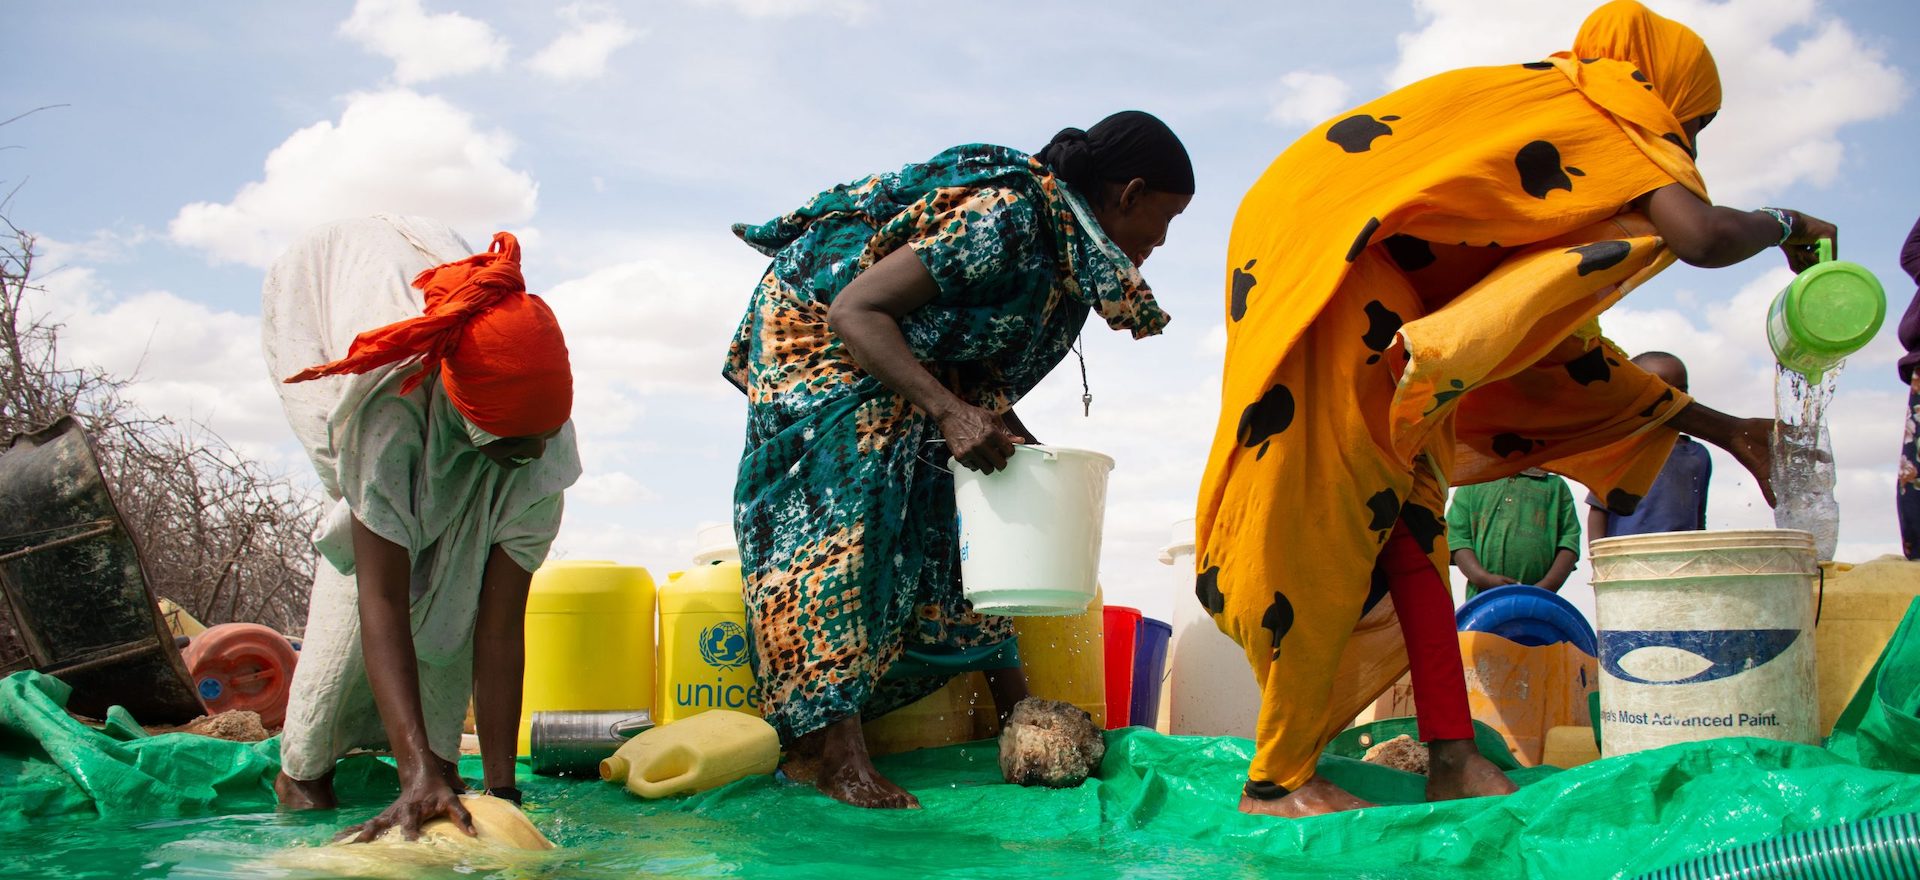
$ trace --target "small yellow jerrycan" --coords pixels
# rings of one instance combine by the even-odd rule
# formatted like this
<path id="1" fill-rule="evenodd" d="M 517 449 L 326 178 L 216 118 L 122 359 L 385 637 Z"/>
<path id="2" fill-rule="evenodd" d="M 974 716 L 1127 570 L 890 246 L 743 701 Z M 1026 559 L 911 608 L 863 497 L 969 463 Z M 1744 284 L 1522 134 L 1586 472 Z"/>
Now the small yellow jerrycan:
<path id="1" fill-rule="evenodd" d="M 759 693 L 749 656 L 749 631 L 742 591 L 741 565 L 730 527 L 721 525 L 700 530 L 694 566 L 659 588 L 658 680 L 653 715 L 661 728 L 717 708 L 760 715 Z"/>
<path id="2" fill-rule="evenodd" d="M 777 732 L 761 718 L 737 712 L 705 712 L 668 725 L 645 730 L 600 763 L 602 780 L 625 783 L 630 792 L 649 799 L 706 791 L 750 776 L 773 773 L 779 763 L 780 747 Z"/>

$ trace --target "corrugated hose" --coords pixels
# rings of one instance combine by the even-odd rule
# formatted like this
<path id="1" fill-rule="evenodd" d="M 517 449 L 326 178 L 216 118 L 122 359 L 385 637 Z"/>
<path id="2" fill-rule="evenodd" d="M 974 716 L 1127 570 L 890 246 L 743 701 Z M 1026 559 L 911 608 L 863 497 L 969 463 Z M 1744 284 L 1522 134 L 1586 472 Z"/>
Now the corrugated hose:
<path id="1" fill-rule="evenodd" d="M 1861 820 L 1840 825 L 1794 833 L 1727 850 L 1641 875 L 1640 880 L 1807 880 L 1920 880 L 1920 813 L 1909 813 Z"/>

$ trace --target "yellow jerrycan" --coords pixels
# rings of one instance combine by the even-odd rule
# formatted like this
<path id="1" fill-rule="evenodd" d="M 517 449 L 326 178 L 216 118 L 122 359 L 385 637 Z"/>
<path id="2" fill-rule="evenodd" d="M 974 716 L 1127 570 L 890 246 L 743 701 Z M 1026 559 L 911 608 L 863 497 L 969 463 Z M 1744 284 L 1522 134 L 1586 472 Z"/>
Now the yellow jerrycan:
<path id="1" fill-rule="evenodd" d="M 736 712 L 707 712 L 669 725 L 641 732 L 600 764 L 601 777 L 608 782 L 623 782 L 632 794 L 651 799 L 714 789 L 752 775 L 771 774 L 781 758 L 778 734 L 761 718 Z"/>
<path id="2" fill-rule="evenodd" d="M 1103 593 L 1096 587 L 1095 595 L 1085 611 L 1076 615 L 1057 617 L 1017 617 L 1015 623 L 1019 650 L 1031 695 L 1072 703 L 1089 713 L 1097 727 L 1105 729 L 1108 710 L 1105 699 Z M 1115 710 L 1125 715 L 1126 706 Z"/>
<path id="3" fill-rule="evenodd" d="M 1825 563 L 1817 604 L 1819 612 L 1814 641 L 1818 680 L 1819 734 L 1830 735 L 1839 716 L 1874 667 L 1914 599 L 1920 596 L 1920 564 L 1892 554 L 1863 564 Z"/>
<path id="4" fill-rule="evenodd" d="M 693 567 L 659 587 L 657 598 L 659 614 L 658 683 L 654 715 L 657 724 L 662 727 L 713 709 L 725 709 L 757 716 L 761 713 L 759 693 L 749 659 L 747 623 L 738 553 L 729 528 L 722 526 L 701 529 Z"/>
<path id="5" fill-rule="evenodd" d="M 654 702 L 653 635 L 655 588 L 647 569 L 605 561 L 555 560 L 542 565 L 533 575 L 525 615 L 525 666 L 518 754 L 529 755 L 532 714 L 544 711 L 609 711 L 650 710 Z"/>

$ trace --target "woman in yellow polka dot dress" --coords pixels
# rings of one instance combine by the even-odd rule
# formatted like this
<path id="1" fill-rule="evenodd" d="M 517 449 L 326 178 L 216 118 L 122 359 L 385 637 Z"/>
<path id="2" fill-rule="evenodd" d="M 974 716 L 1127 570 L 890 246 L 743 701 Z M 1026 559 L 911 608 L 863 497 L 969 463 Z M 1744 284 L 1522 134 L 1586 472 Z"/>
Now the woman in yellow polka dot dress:
<path id="1" fill-rule="evenodd" d="M 1243 811 L 1298 817 L 1367 805 L 1316 774 L 1316 756 L 1332 736 L 1411 665 L 1423 739 L 1431 745 L 1430 800 L 1509 792 L 1513 786 L 1474 750 L 1446 576 L 1443 507 L 1447 488 L 1541 467 L 1582 481 L 1615 510 L 1629 512 L 1651 483 L 1680 431 L 1723 446 L 1754 474 L 1768 499 L 1769 421 L 1736 419 L 1707 408 L 1636 367 L 1598 332 L 1599 313 L 1677 258 L 1698 266 L 1728 266 L 1780 244 L 1795 265 L 1810 260 L 1813 241 L 1835 234 L 1832 225 L 1788 210 L 1741 211 L 1712 205 L 1694 161 L 1696 138 L 1720 107 L 1720 81 L 1708 48 L 1692 31 L 1627 0 L 1600 7 L 1582 27 L 1573 49 L 1534 63 L 1457 70 L 1408 86 L 1318 127 L 1281 154 L 1243 200 L 1230 237 L 1227 288 L 1228 332 L 1222 410 L 1198 504 L 1197 597 L 1244 650 L 1265 693 Z"/>

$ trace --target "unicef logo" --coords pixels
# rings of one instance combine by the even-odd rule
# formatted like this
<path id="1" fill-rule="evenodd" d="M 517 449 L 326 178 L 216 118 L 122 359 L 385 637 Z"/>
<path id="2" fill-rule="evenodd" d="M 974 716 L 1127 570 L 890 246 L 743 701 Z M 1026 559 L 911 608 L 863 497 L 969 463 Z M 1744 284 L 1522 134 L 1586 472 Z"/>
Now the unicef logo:
<path id="1" fill-rule="evenodd" d="M 720 622 L 706 628 L 700 634 L 698 645 L 702 659 L 711 666 L 722 669 L 729 669 L 745 665 L 748 656 L 746 631 L 741 624 L 730 620 Z"/>

